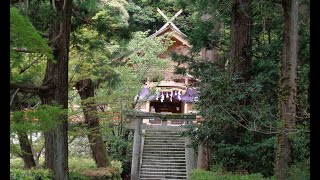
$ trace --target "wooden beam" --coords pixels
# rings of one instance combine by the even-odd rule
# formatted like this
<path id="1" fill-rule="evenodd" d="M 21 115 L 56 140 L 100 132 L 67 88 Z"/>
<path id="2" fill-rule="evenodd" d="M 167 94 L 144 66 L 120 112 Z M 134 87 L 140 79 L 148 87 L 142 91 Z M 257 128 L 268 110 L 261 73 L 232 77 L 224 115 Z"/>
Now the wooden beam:
<path id="1" fill-rule="evenodd" d="M 169 18 L 158 8 L 157 7 L 157 11 L 164 17 L 167 22 L 169 22 Z"/>
<path id="2" fill-rule="evenodd" d="M 159 118 L 166 120 L 185 120 L 183 121 L 190 120 L 195 120 L 197 114 L 168 114 L 154 113 L 138 111 L 125 111 L 126 116 L 130 118 L 140 118 L 144 119 Z"/>
<path id="3" fill-rule="evenodd" d="M 171 22 L 178 16 L 182 13 L 182 9 L 176 13 L 169 21 L 170 22 Z"/>

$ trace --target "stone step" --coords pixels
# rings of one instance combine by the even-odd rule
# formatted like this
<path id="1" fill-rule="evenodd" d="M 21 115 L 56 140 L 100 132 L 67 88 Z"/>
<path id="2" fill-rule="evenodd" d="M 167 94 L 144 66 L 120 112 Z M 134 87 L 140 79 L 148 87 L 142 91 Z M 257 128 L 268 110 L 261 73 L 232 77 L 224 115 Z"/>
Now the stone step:
<path id="1" fill-rule="evenodd" d="M 185 172 L 155 172 L 145 171 L 141 171 L 141 174 L 144 175 L 173 175 L 178 176 L 182 175 L 183 176 L 187 176 L 187 173 Z"/>
<path id="2" fill-rule="evenodd" d="M 171 167 L 176 166 L 184 166 L 185 168 L 186 163 L 181 163 L 165 162 L 157 162 L 152 161 L 148 162 L 144 162 L 142 163 L 142 167 L 147 166 L 173 166 Z"/>
<path id="3" fill-rule="evenodd" d="M 153 143 L 155 142 L 149 143 L 151 142 L 145 142 L 144 146 L 147 147 L 152 147 L 152 146 L 156 148 L 159 147 L 168 147 L 166 146 L 170 147 L 185 148 L 185 145 L 180 143 L 181 144 L 177 144 L 168 142 L 157 142 Z"/>
<path id="4" fill-rule="evenodd" d="M 146 155 L 150 155 L 150 154 L 152 155 L 164 157 L 167 155 L 171 155 L 173 154 L 180 155 L 179 158 L 183 153 L 183 155 L 185 154 L 185 150 L 181 150 L 169 151 L 164 150 L 150 151 L 149 150 L 147 151 L 142 152 Z"/>
<path id="5" fill-rule="evenodd" d="M 185 157 L 185 154 L 162 154 L 158 156 L 165 157 Z M 149 154 L 145 153 L 144 152 L 144 156 L 153 156 L 158 154 L 154 154 L 150 153 L 152 154 L 148 153 Z"/>
<path id="6" fill-rule="evenodd" d="M 168 144 L 155 145 L 147 144 L 149 145 L 144 145 L 143 149 L 151 149 L 153 148 L 158 149 L 173 148 L 178 148 L 185 149 L 185 145 L 184 144 L 176 145 L 172 144 L 166 145 Z"/>
<path id="7" fill-rule="evenodd" d="M 145 136 L 145 139 L 175 139 L 184 140 L 185 138 L 184 137 L 176 136 Z"/>
<path id="8" fill-rule="evenodd" d="M 172 164 L 173 166 L 178 165 L 176 166 L 180 166 L 187 163 L 185 162 L 187 161 L 180 161 L 182 160 L 178 161 L 165 161 L 157 160 L 159 161 L 151 160 L 143 160 L 143 162 L 142 163 L 146 165 L 163 165 L 163 164 L 165 165 Z"/>
<path id="9" fill-rule="evenodd" d="M 183 142 L 183 144 L 186 142 L 179 140 L 168 140 L 154 139 L 150 140 L 148 139 L 144 141 L 145 143 L 149 145 L 150 144 L 159 144 L 157 143 L 162 144 L 160 143 L 165 144 L 170 144 L 170 145 L 178 143 L 182 144 Z"/>
<path id="10" fill-rule="evenodd" d="M 185 138 L 181 136 L 181 132 L 165 131 L 146 131 L 145 134 L 144 144 L 142 157 L 142 161 L 140 173 L 140 180 L 149 180 L 180 179 L 187 179 L 186 167 L 185 150 Z"/>
<path id="11" fill-rule="evenodd" d="M 168 131 L 162 130 L 164 131 L 159 130 L 158 132 L 158 130 L 154 130 L 150 131 L 151 130 L 146 130 L 145 133 L 156 133 L 154 134 L 159 133 L 171 133 L 180 134 L 181 132 L 172 131 Z"/>
<path id="12" fill-rule="evenodd" d="M 164 135 L 159 136 L 155 135 L 146 135 L 145 138 L 163 138 L 161 139 L 165 138 L 169 138 L 180 139 L 184 139 L 185 137 L 178 136 Z"/>
<path id="13" fill-rule="evenodd" d="M 187 161 L 184 159 L 147 159 L 143 158 L 142 161 L 145 162 L 152 162 L 150 161 L 155 162 L 170 162 L 174 163 L 174 162 L 178 163 L 182 163 Z"/>
<path id="14" fill-rule="evenodd" d="M 166 175 L 142 175 L 141 173 L 140 178 L 142 180 L 160 180 L 169 179 L 173 180 L 176 179 L 180 180 L 183 179 L 187 179 L 187 177 L 185 176 L 168 175 L 164 176 Z"/>
<path id="15" fill-rule="evenodd" d="M 183 140 L 168 140 L 154 139 L 149 139 L 145 140 L 147 139 L 143 140 L 147 143 L 161 143 L 166 144 L 164 143 L 177 144 L 185 144 L 185 141 Z M 167 142 L 164 142 L 165 141 Z"/>
<path id="16" fill-rule="evenodd" d="M 157 150 L 153 151 L 143 151 L 143 153 L 150 154 L 150 153 L 153 154 L 185 154 L 185 150 L 170 150 L 172 151 L 168 150 L 162 150 L 164 151 L 160 150 L 155 151 Z"/>
<path id="17" fill-rule="evenodd" d="M 185 170 L 186 168 L 184 164 L 178 165 L 160 165 L 162 164 L 156 165 L 151 165 L 145 164 L 147 165 L 144 165 L 140 168 L 151 168 L 166 169 L 180 169 Z"/>
<path id="18" fill-rule="evenodd" d="M 150 168 L 141 168 L 141 172 L 149 171 L 154 172 L 182 172 L 186 173 L 186 169 L 185 168 L 183 169 L 179 168 L 181 169 L 177 168 L 172 168 L 168 169 L 170 168 L 164 169 L 166 168 L 159 169 L 161 168 L 148 167 Z"/>
<path id="19" fill-rule="evenodd" d="M 143 148 L 143 151 L 147 152 L 148 151 L 185 151 L 185 148 L 183 147 L 165 147 L 162 146 L 158 147 L 149 147 Z"/>
<path id="20" fill-rule="evenodd" d="M 145 131 L 145 134 L 148 134 L 155 135 L 153 134 L 158 135 L 165 134 L 176 135 L 180 135 L 183 133 L 179 132 L 165 131 Z"/>
<path id="21" fill-rule="evenodd" d="M 160 172 L 158 173 L 150 172 L 141 172 L 142 177 L 144 175 L 164 175 L 166 180 L 168 176 L 185 177 L 187 176 L 187 173 L 181 173 L 175 172 L 177 173 L 171 172 L 162 172 L 164 173 Z"/>
<path id="22" fill-rule="evenodd" d="M 186 138 L 179 135 L 170 135 L 164 134 L 166 135 L 146 135 L 143 137 L 148 138 L 152 137 L 163 138 Z"/>
<path id="23" fill-rule="evenodd" d="M 142 158 L 143 159 L 147 159 L 162 160 L 185 160 L 185 159 L 184 155 L 183 157 L 168 157 L 154 156 L 147 156 L 143 155 Z"/>
<path id="24" fill-rule="evenodd" d="M 168 142 L 158 141 L 152 140 L 154 141 L 146 141 L 145 140 L 144 145 L 153 145 L 155 146 L 159 145 L 159 146 L 163 145 L 163 146 L 167 145 L 171 146 L 174 145 L 183 146 L 181 145 L 185 146 L 185 143 L 183 142 L 177 141 L 179 142 Z"/>

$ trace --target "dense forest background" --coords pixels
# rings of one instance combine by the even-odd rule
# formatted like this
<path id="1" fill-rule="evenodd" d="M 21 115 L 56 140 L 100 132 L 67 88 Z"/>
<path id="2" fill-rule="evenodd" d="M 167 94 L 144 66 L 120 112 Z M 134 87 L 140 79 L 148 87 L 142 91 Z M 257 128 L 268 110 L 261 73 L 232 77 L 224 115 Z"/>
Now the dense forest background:
<path id="1" fill-rule="evenodd" d="M 199 92 L 199 97 L 196 107 L 205 120 L 200 124 L 189 126 L 184 135 L 193 139 L 193 146 L 198 154 L 205 152 L 210 155 L 197 164 L 199 168 L 207 171 L 193 171 L 192 179 L 205 179 L 211 175 L 206 175 L 208 170 L 218 176 L 235 177 L 250 176 L 254 179 L 310 179 L 310 87 L 309 83 L 310 69 L 310 2 L 306 0 L 230 0 L 226 1 L 210 0 L 57 0 L 11 0 L 10 13 L 10 177 L 16 179 L 31 176 L 52 179 L 73 179 L 89 177 L 99 172 L 108 177 L 129 179 L 130 173 L 133 133 L 124 126 L 126 119 L 122 111 L 135 109 L 137 104 L 134 97 L 140 92 L 143 81 L 147 78 L 163 78 L 156 71 L 167 67 L 167 60 L 160 59 L 156 56 L 164 51 L 171 43 L 165 43 L 159 38 L 147 38 L 167 22 L 157 11 L 158 7 L 170 18 L 182 8 L 182 13 L 174 20 L 174 24 L 186 35 L 192 47 L 192 53 L 186 56 L 172 54 L 172 60 L 181 63 L 187 63 L 189 68 L 176 67 L 176 74 L 188 73 L 200 80 L 196 85 Z M 203 49 L 215 49 L 216 54 L 214 62 L 202 59 L 196 55 Z M 77 118 L 83 118 L 85 122 L 76 122 Z"/>

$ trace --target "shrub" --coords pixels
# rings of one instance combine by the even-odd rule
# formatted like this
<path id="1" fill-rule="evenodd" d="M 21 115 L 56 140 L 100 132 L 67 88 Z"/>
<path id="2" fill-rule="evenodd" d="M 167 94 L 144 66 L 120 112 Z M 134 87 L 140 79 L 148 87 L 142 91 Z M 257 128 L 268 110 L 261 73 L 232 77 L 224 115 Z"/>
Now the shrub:
<path id="1" fill-rule="evenodd" d="M 50 180 L 52 179 L 52 175 L 49 170 L 45 169 L 29 169 L 31 170 L 15 169 L 11 168 L 10 171 L 10 179 L 13 180 L 22 180 L 20 179 L 27 180 Z"/>
<path id="2" fill-rule="evenodd" d="M 95 161 L 91 158 L 86 158 L 74 157 L 70 157 L 68 161 L 69 165 L 69 172 L 83 173 L 85 170 L 97 168 L 96 167 Z"/>
<path id="3" fill-rule="evenodd" d="M 218 143 L 215 148 L 213 156 L 214 162 L 218 162 L 228 171 L 236 172 L 239 171 L 245 171 L 251 173 L 260 173 L 265 176 L 273 176 L 273 164 L 275 156 L 275 138 L 270 138 L 262 141 L 254 143 L 237 145 L 233 144 L 228 144 Z"/>
<path id="4" fill-rule="evenodd" d="M 23 169 L 24 167 L 24 163 L 22 159 L 23 158 L 11 158 L 10 161 L 10 168 L 15 169 Z M 40 157 L 39 160 L 39 165 L 40 167 L 44 167 L 44 161 L 45 161 L 44 157 Z"/>
<path id="5" fill-rule="evenodd" d="M 73 172 L 69 172 L 69 180 L 89 180 L 91 179 L 87 177 L 80 173 Z"/>
<path id="6" fill-rule="evenodd" d="M 294 164 L 290 166 L 288 177 L 289 180 L 306 180 L 310 179 L 310 165 L 309 158 L 308 160 L 302 161 Z"/>
<path id="7" fill-rule="evenodd" d="M 69 179 L 74 180 L 85 180 L 94 178 L 95 179 L 121 179 L 120 175 L 123 170 L 121 161 L 111 161 L 111 166 L 106 168 L 96 168 L 96 166 L 95 161 L 91 158 L 71 157 L 69 159 L 69 170 L 70 176 L 69 174 Z"/>
<path id="8" fill-rule="evenodd" d="M 10 159 L 10 170 L 11 168 L 14 169 L 23 169 L 24 167 L 24 163 L 22 159 L 20 158 L 13 158 L 15 159 Z"/>
<path id="9" fill-rule="evenodd" d="M 201 170 L 195 169 L 197 170 L 193 170 L 190 175 L 190 180 L 208 180 L 206 179 L 215 180 L 253 180 L 268 180 L 268 179 L 263 177 L 263 175 L 259 173 L 253 174 L 244 175 L 238 174 L 225 173 L 212 171 L 207 171 Z"/>
<path id="10" fill-rule="evenodd" d="M 114 167 L 120 175 L 123 171 L 122 164 L 122 162 L 120 161 L 115 160 L 111 161 L 111 167 Z"/>

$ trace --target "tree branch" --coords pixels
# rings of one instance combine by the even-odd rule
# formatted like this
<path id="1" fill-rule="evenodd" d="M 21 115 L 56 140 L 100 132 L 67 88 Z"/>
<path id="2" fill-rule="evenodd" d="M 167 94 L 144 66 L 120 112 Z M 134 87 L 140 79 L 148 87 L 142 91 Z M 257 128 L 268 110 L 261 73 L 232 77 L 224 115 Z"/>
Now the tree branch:
<path id="1" fill-rule="evenodd" d="M 50 39 L 49 43 L 53 43 L 63 34 L 62 31 L 63 27 L 63 23 L 61 21 L 60 23 L 59 34 L 51 40 Z M 55 1 L 56 0 L 54 0 L 54 1 Z"/>
<path id="2" fill-rule="evenodd" d="M 11 99 L 10 104 L 10 108 L 12 104 L 15 97 L 17 93 L 20 89 L 21 88 L 17 88 L 17 89 L 14 93 Z"/>
<path id="3" fill-rule="evenodd" d="M 81 18 L 74 9 L 73 7 L 72 9 L 72 13 L 84 23 L 87 24 L 93 24 L 91 19 L 88 20 L 86 19 Z"/>
<path id="4" fill-rule="evenodd" d="M 37 155 L 36 157 L 37 161 L 38 163 L 39 161 L 39 159 L 43 150 L 45 146 L 44 144 L 41 149 Z"/>
<path id="5" fill-rule="evenodd" d="M 20 70 L 19 74 L 21 74 L 31 67 L 33 65 L 38 62 L 39 59 L 37 59 L 32 62 L 32 63 L 27 66 L 26 66 Z"/>
<path id="6" fill-rule="evenodd" d="M 24 85 L 20 85 L 12 83 L 11 85 L 10 83 L 10 89 L 19 89 L 20 92 L 28 93 L 37 94 L 38 96 L 39 92 L 39 87 L 36 87 Z"/>
<path id="7" fill-rule="evenodd" d="M 34 52 L 26 49 L 18 48 L 13 48 L 13 50 L 17 52 L 28 53 L 36 53 Z"/>

